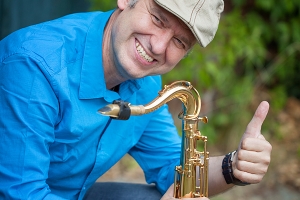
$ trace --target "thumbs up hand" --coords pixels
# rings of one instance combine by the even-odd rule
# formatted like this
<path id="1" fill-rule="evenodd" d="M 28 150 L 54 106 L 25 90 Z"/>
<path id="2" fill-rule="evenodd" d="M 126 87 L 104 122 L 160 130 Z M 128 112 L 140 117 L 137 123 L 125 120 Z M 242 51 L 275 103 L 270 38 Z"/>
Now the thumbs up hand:
<path id="1" fill-rule="evenodd" d="M 259 183 L 262 179 L 266 173 L 270 162 L 272 148 L 271 144 L 267 141 L 261 133 L 261 128 L 262 124 L 265 119 L 269 109 L 269 104 L 263 100 L 258 107 L 252 119 L 248 125 L 239 145 L 238 150 L 233 159 L 233 175 L 238 179 L 244 182 L 251 183 Z"/>

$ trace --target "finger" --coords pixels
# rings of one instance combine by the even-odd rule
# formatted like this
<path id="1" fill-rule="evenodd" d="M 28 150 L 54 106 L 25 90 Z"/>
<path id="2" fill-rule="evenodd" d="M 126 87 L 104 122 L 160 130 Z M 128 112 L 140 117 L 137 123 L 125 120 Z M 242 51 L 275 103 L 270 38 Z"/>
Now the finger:
<path id="1" fill-rule="evenodd" d="M 252 174 L 262 175 L 266 173 L 268 169 L 268 165 L 266 165 L 259 163 L 255 163 L 244 161 L 240 161 L 236 163 L 236 170 L 243 172 L 246 172 Z"/>
<path id="2" fill-rule="evenodd" d="M 265 101 L 264 101 L 262 102 L 261 102 L 256 111 L 252 119 L 248 125 L 245 132 L 243 136 L 243 138 L 251 137 L 255 138 L 259 137 L 261 129 L 262 124 L 266 117 L 269 109 L 269 103 Z"/>
<path id="3" fill-rule="evenodd" d="M 262 140 L 259 145 L 254 149 L 256 150 L 247 150 L 241 149 L 235 154 L 237 161 L 236 159 L 235 167 L 237 168 L 240 163 L 238 162 L 245 161 L 251 163 L 259 163 L 263 166 L 267 166 L 269 165 L 271 160 L 271 156 L 272 146 L 268 141 Z M 242 168 L 239 168 L 239 170 L 242 170 Z M 246 138 L 249 139 L 251 138 Z"/>
<path id="4" fill-rule="evenodd" d="M 267 157 L 268 159 L 269 155 L 268 152 L 262 152 L 250 151 L 241 149 L 236 153 L 238 154 L 237 157 L 238 160 L 236 161 L 245 161 L 255 163 L 261 162 L 265 160 L 266 158 L 264 157 Z"/>
<path id="5" fill-rule="evenodd" d="M 234 174 L 235 177 L 243 182 L 246 182 L 251 184 L 255 184 L 261 182 L 265 174 L 254 174 L 243 171 L 236 170 L 235 169 Z"/>
<path id="6" fill-rule="evenodd" d="M 272 148 L 270 143 L 266 140 L 265 140 L 263 136 L 259 136 L 258 138 L 244 138 L 241 142 L 240 148 L 239 151 L 242 150 L 253 151 L 257 152 L 268 151 Z"/>

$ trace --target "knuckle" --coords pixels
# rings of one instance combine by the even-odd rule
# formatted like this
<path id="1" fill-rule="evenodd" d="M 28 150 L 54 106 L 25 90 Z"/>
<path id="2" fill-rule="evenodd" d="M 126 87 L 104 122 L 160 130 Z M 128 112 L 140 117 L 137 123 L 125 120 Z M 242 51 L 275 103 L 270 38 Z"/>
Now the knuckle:
<path id="1" fill-rule="evenodd" d="M 265 151 L 270 152 L 272 151 L 272 147 L 271 143 L 265 140 L 264 141 L 264 142 L 260 144 L 263 146 L 263 147 Z"/>
<path id="2" fill-rule="evenodd" d="M 234 177 L 235 177 L 240 180 L 241 180 L 242 174 L 242 172 L 238 170 L 234 170 L 233 173 Z"/>
<path id="3" fill-rule="evenodd" d="M 244 182 L 249 182 L 250 179 L 248 178 L 246 173 L 243 173 L 239 174 L 239 177 L 237 177 L 238 179 Z"/>
<path id="4" fill-rule="evenodd" d="M 264 176 L 267 172 L 268 170 L 268 167 L 264 167 L 262 170 Z"/>
<path id="5" fill-rule="evenodd" d="M 236 165 L 236 169 L 240 171 L 242 171 L 241 166 L 241 162 L 237 162 Z"/>
<path id="6" fill-rule="evenodd" d="M 239 149 L 241 150 L 237 151 L 237 156 L 238 160 L 243 160 L 244 156 L 244 152 L 245 153 L 243 149 Z"/>
<path id="7" fill-rule="evenodd" d="M 268 156 L 265 160 L 265 164 L 268 166 L 270 164 L 271 160 L 270 156 Z"/>
<path id="8" fill-rule="evenodd" d="M 269 150 L 269 152 L 271 152 L 273 147 L 272 146 L 268 141 L 268 143 L 267 147 L 268 145 L 267 150 Z"/>
<path id="9" fill-rule="evenodd" d="M 271 157 L 270 154 L 265 155 L 262 159 L 262 163 L 266 166 L 268 166 L 269 165 L 271 161 Z"/>
<path id="10" fill-rule="evenodd" d="M 259 176 L 254 176 L 253 181 L 253 183 L 258 183 L 262 181 L 263 177 L 264 176 L 257 175 Z"/>
<path id="11" fill-rule="evenodd" d="M 244 138 L 241 143 L 242 150 L 243 149 L 247 149 L 249 145 L 251 138 Z"/>
<path id="12" fill-rule="evenodd" d="M 260 167 L 258 173 L 262 175 L 266 174 L 268 170 L 268 167 L 266 166 L 262 166 L 264 167 Z"/>

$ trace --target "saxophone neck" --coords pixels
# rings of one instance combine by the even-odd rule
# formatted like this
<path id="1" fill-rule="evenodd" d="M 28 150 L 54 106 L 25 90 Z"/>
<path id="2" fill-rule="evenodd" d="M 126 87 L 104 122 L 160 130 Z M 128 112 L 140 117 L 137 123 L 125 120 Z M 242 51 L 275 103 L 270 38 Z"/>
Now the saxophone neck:
<path id="1" fill-rule="evenodd" d="M 190 82 L 186 81 L 176 81 L 169 85 L 165 85 L 163 89 L 159 93 L 158 97 L 157 97 L 149 103 L 145 105 L 130 105 L 129 103 L 117 100 L 112 104 L 110 104 L 98 110 L 99 113 L 109 116 L 116 119 L 128 119 L 130 115 L 141 115 L 149 113 L 154 111 L 160 108 L 164 104 L 172 100 L 173 99 L 178 98 L 182 102 L 186 109 L 186 118 L 197 118 L 199 115 L 201 107 L 201 101 L 200 96 L 197 90 L 192 86 Z"/>
<path id="2" fill-rule="evenodd" d="M 163 105 L 164 104 L 176 98 L 180 100 L 182 102 L 186 109 L 186 115 L 192 117 L 196 117 L 199 115 L 201 107 L 201 101 L 200 96 L 197 90 L 192 86 L 190 82 L 186 81 L 176 81 L 169 85 L 165 85 L 163 89 L 159 92 L 159 96 L 151 102 L 149 104 L 145 105 L 145 112 L 151 112 L 157 109 Z"/>

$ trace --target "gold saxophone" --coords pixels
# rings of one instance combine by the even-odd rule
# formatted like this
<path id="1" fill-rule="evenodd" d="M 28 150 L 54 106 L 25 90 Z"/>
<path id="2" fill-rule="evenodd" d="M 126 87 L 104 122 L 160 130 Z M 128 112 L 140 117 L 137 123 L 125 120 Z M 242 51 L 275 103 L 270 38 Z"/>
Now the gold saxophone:
<path id="1" fill-rule="evenodd" d="M 175 167 L 174 188 L 174 198 L 189 197 L 208 197 L 208 171 L 209 153 L 206 148 L 207 136 L 202 136 L 198 128 L 198 122 L 201 121 L 207 124 L 208 120 L 207 117 L 199 117 L 201 106 L 201 100 L 198 91 L 192 86 L 190 82 L 184 81 L 177 81 L 169 85 L 165 85 L 163 90 L 160 91 L 158 97 L 146 105 L 131 105 L 127 102 L 117 101 L 104 107 L 99 110 L 100 113 L 118 119 L 128 119 L 130 115 L 141 115 L 149 113 L 159 108 L 164 104 L 177 97 L 184 104 L 183 111 L 179 115 L 183 122 L 182 133 L 182 141 L 180 165 Z M 197 141 L 199 140 L 203 141 L 203 151 L 197 151 Z"/>

